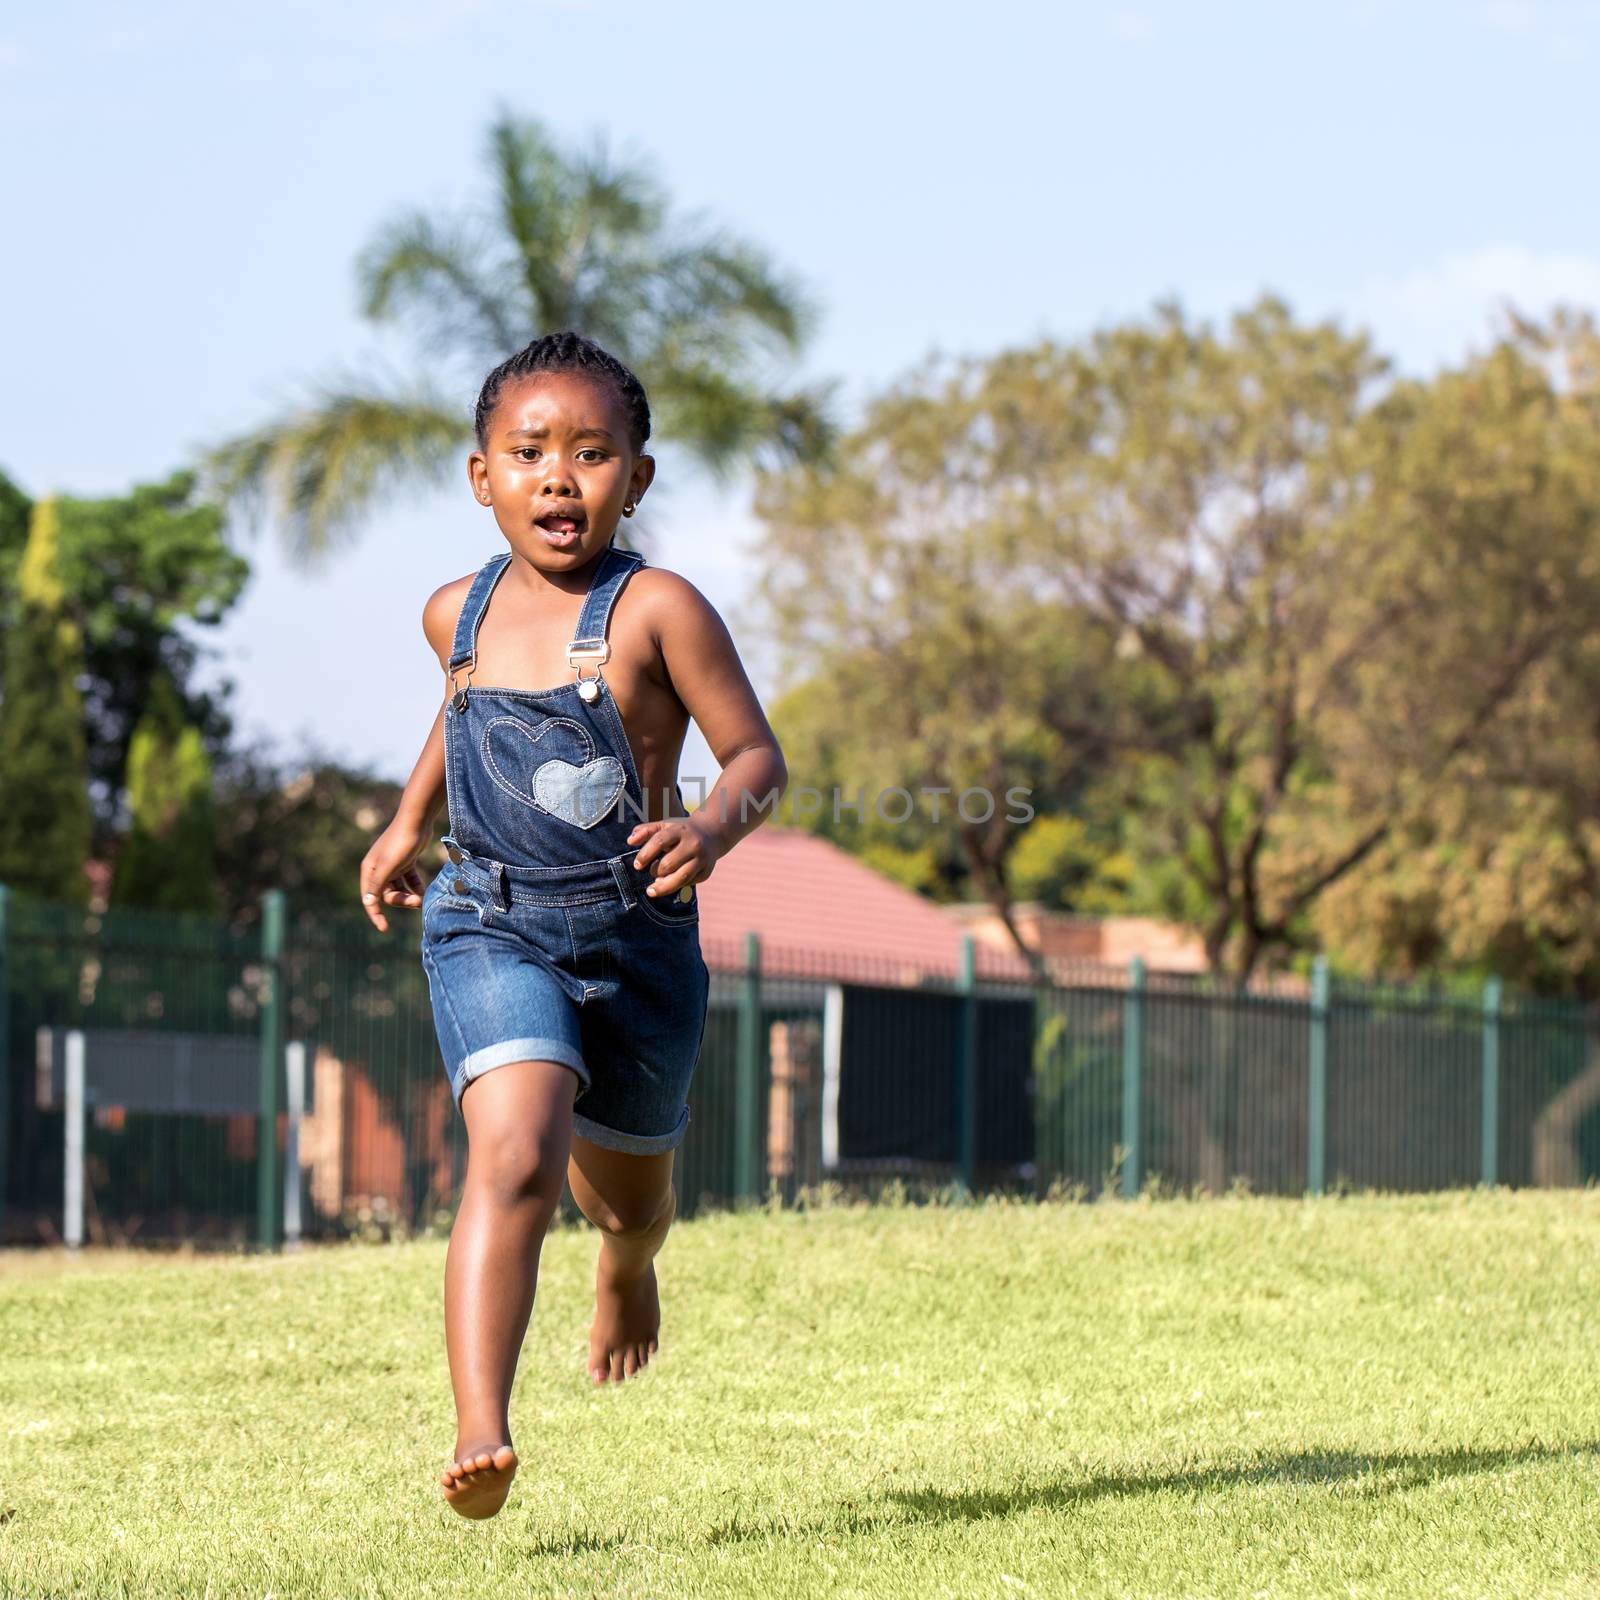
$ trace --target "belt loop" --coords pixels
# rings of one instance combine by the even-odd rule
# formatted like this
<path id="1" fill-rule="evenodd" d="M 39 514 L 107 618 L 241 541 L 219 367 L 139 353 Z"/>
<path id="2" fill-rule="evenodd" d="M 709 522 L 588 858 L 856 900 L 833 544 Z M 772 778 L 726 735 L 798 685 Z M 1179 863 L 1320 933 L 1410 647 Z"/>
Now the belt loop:
<path id="1" fill-rule="evenodd" d="M 491 863 L 489 869 L 491 896 L 496 909 L 507 914 L 511 909 L 509 880 L 504 863 L 496 861 Z"/>
<path id="2" fill-rule="evenodd" d="M 636 902 L 632 858 L 632 853 L 611 859 L 610 864 L 615 879 L 618 885 L 624 907 L 631 910 Z"/>

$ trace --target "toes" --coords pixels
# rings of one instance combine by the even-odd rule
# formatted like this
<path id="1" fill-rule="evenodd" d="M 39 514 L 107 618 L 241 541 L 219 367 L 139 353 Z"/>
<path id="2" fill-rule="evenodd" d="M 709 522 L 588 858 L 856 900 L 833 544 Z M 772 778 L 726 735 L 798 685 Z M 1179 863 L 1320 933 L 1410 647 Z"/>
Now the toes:
<path id="1" fill-rule="evenodd" d="M 475 1472 L 482 1473 L 491 1470 L 494 1464 L 492 1454 L 483 1451 L 474 1458 L 472 1465 Z"/>
<path id="2" fill-rule="evenodd" d="M 630 1378 L 636 1375 L 639 1369 L 637 1347 L 631 1345 L 625 1349 L 623 1360 L 623 1368 L 624 1376 Z"/>
<path id="3" fill-rule="evenodd" d="M 509 1446 L 502 1446 L 493 1454 L 493 1465 L 496 1470 L 503 1472 L 508 1471 L 517 1465 L 517 1458 L 513 1449 Z"/>

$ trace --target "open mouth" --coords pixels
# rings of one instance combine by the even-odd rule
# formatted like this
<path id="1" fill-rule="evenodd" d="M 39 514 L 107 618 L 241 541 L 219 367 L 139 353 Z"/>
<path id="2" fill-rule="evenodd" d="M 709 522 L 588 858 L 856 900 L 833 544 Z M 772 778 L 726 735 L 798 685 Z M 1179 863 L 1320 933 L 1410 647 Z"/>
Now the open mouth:
<path id="1" fill-rule="evenodd" d="M 586 525 L 586 517 L 581 511 L 565 510 L 546 512 L 535 519 L 536 525 L 552 542 L 570 542 L 582 533 Z"/>

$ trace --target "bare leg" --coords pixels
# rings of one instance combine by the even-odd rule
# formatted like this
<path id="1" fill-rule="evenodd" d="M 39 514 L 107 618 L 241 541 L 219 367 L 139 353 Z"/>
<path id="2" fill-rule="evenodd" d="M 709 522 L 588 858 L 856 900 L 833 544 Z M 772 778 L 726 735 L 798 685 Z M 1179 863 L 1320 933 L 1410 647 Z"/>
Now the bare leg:
<path id="1" fill-rule="evenodd" d="M 672 1183 L 673 1152 L 650 1156 L 629 1155 L 602 1147 L 574 1134 L 567 1178 L 577 1205 L 602 1234 L 596 1277 L 596 1316 L 591 1331 L 588 1370 L 594 1383 L 620 1382 L 641 1370 L 657 1349 L 660 1318 L 654 1261 L 676 1213 L 676 1198 Z"/>
<path id="2" fill-rule="evenodd" d="M 541 1246 L 559 1201 L 571 1137 L 572 1106 L 579 1082 L 570 1069 L 552 1062 L 516 1062 L 494 1069 L 468 1085 L 461 1102 L 469 1137 L 468 1164 L 462 1203 L 452 1228 L 445 1274 L 446 1343 L 457 1414 L 456 1458 L 440 1477 L 446 1501 L 461 1514 L 476 1519 L 494 1515 L 505 1501 L 516 1466 L 507 1411 L 517 1361 L 532 1308 Z"/>

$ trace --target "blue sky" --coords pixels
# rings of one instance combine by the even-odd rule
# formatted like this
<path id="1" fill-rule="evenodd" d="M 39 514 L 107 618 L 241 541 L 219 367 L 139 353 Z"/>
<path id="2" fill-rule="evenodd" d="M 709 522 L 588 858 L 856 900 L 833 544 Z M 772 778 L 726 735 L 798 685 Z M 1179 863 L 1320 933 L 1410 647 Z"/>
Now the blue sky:
<path id="1" fill-rule="evenodd" d="M 112 492 L 180 466 L 200 444 L 265 418 L 310 378 L 371 363 L 414 371 L 420 356 L 356 316 L 352 262 L 375 228 L 400 210 L 464 205 L 480 192 L 483 130 L 499 104 L 544 117 L 561 136 L 648 158 L 677 200 L 765 244 L 819 299 L 824 316 L 802 374 L 840 377 L 848 406 L 931 353 L 984 353 L 1049 334 L 1067 339 L 1175 294 L 1193 311 L 1216 316 L 1271 287 L 1299 310 L 1366 326 L 1405 367 L 1423 370 L 1485 341 L 1496 302 L 1600 304 L 1600 211 L 1593 205 L 1600 6 L 1569 0 L 1158 5 L 746 4 L 464 0 L 289 1 L 253 8 L 154 2 L 0 8 L 0 373 L 0 465 L 31 491 Z M 382 507 L 354 545 L 312 576 L 288 567 L 268 530 L 244 541 L 258 571 L 235 617 L 213 638 L 245 735 L 260 731 L 406 776 L 438 702 L 439 675 L 419 632 L 425 594 L 501 548 L 491 521 L 470 499 L 462 480 Z M 654 558 L 694 580 L 723 611 L 764 694 L 772 668 L 750 605 L 748 489 L 711 486 L 663 449 Z M 715 775 L 703 742 L 692 732 L 683 773 Z"/>

